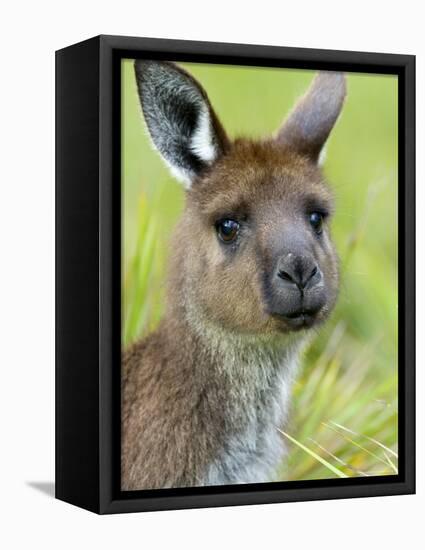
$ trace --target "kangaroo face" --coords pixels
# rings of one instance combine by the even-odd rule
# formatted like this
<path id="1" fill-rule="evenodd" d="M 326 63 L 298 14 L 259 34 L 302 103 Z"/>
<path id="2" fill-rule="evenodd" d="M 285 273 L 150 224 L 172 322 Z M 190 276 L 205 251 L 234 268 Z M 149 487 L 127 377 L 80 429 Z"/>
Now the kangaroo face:
<path id="1" fill-rule="evenodd" d="M 284 333 L 311 327 L 324 320 L 334 306 L 338 289 L 338 273 L 337 258 L 329 232 L 329 222 L 333 207 L 332 195 L 323 178 L 317 159 L 342 107 L 345 91 L 345 77 L 336 73 L 319 73 L 307 95 L 299 102 L 275 138 L 257 142 L 246 140 L 229 141 L 215 114 L 204 91 L 187 73 L 170 63 L 137 61 L 135 66 L 139 93 L 144 114 L 154 144 L 173 171 L 185 184 L 187 189 L 186 207 L 175 233 L 172 281 L 197 317 L 238 333 L 261 334 Z"/>
<path id="2" fill-rule="evenodd" d="M 190 275 L 193 298 L 206 317 L 231 329 L 252 332 L 289 331 L 309 327 L 325 318 L 334 305 L 338 287 L 337 257 L 329 234 L 329 221 L 332 211 L 332 198 L 317 166 L 309 161 L 291 153 L 284 153 L 272 142 L 254 143 L 241 141 L 236 143 L 210 173 L 197 182 L 188 192 L 186 209 L 178 229 L 178 240 L 186 248 L 184 268 Z M 195 236 L 194 246 L 186 245 Z"/>

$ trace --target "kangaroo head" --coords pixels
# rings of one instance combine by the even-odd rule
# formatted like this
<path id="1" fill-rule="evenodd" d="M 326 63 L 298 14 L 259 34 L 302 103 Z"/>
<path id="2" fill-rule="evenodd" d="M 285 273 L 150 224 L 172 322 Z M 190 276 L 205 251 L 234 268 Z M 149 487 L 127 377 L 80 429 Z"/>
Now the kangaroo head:
<path id="1" fill-rule="evenodd" d="M 173 299 L 184 302 L 200 321 L 204 320 L 239 334 L 268 334 L 285 333 L 313 326 L 326 318 L 335 303 L 338 290 L 338 260 L 328 229 L 333 207 L 332 195 L 324 179 L 319 163 L 319 155 L 341 110 L 345 95 L 345 77 L 340 73 L 322 72 L 317 75 L 305 96 L 301 99 L 275 136 L 259 141 L 240 139 L 230 141 L 211 106 L 205 91 L 189 74 L 172 63 L 136 60 L 135 69 L 140 101 L 148 129 L 154 145 L 174 174 L 186 187 L 186 205 L 175 234 L 171 274 Z"/>

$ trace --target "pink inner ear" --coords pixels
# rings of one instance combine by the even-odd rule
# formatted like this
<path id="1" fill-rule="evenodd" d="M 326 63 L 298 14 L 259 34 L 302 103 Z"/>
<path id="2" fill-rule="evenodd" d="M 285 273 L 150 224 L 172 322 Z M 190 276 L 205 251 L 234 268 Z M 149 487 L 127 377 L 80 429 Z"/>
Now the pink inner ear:
<path id="1" fill-rule="evenodd" d="M 346 93 L 346 80 L 343 73 L 331 72 L 320 72 L 314 79 L 312 84 L 306 94 L 299 100 L 279 131 L 276 139 L 281 144 L 298 152 L 310 156 L 316 161 L 342 109 Z"/>

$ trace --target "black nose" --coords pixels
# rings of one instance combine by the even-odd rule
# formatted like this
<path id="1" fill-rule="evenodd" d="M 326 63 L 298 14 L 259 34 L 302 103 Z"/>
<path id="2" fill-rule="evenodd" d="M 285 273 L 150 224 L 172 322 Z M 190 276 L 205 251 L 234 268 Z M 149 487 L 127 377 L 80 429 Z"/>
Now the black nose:
<path id="1" fill-rule="evenodd" d="M 305 290 L 307 286 L 311 287 L 318 283 L 322 277 L 321 272 L 313 258 L 310 256 L 300 256 L 290 253 L 279 259 L 277 269 L 277 276 L 284 281 L 292 285 L 296 285 L 301 292 Z"/>

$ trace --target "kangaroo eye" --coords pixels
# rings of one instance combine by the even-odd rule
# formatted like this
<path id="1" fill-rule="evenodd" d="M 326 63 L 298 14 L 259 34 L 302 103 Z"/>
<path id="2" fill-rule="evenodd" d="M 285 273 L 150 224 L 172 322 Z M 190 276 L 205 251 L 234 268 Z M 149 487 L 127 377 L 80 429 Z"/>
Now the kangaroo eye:
<path id="1" fill-rule="evenodd" d="M 323 219 L 324 217 L 322 213 L 318 212 L 313 212 L 309 214 L 309 220 L 310 224 L 315 232 L 318 235 L 322 233 L 323 225 Z"/>
<path id="2" fill-rule="evenodd" d="M 234 241 L 238 235 L 239 230 L 240 226 L 239 223 L 234 220 L 230 219 L 222 219 L 216 223 L 216 227 L 217 233 L 221 241 L 227 244 Z"/>

